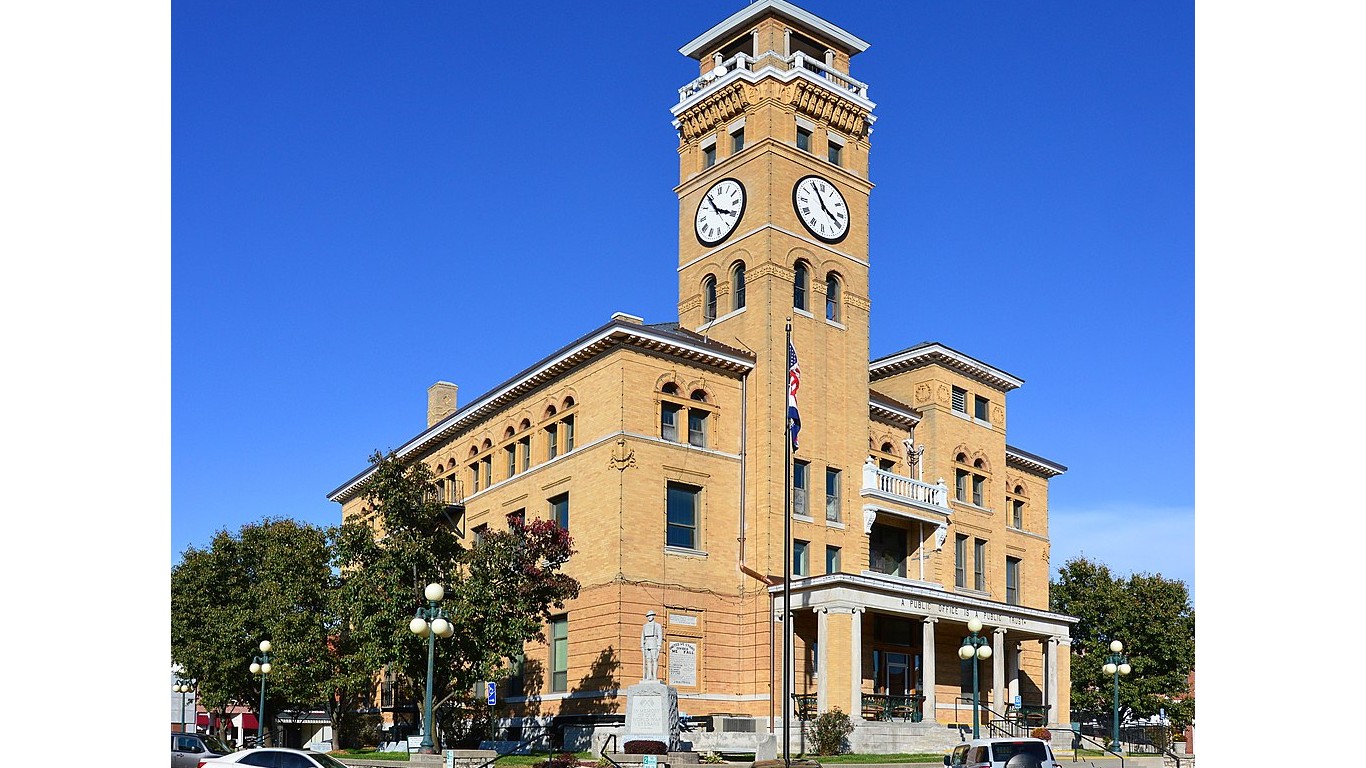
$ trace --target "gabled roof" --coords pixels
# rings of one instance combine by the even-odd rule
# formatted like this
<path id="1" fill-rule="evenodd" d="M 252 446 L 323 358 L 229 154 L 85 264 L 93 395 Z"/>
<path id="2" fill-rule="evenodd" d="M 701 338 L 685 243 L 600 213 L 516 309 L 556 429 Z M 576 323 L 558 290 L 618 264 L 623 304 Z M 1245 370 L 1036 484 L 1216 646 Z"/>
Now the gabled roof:
<path id="1" fill-rule="evenodd" d="M 620 348 L 627 347 L 708 367 L 739 377 L 753 369 L 756 358 L 752 353 L 722 344 L 672 323 L 645 325 L 617 314 L 611 322 L 592 331 L 520 372 L 477 398 L 471 403 L 426 429 L 394 451 L 398 458 L 420 454 L 463 430 L 502 410 L 528 393 L 592 359 Z M 371 466 L 328 494 L 328 500 L 340 502 L 350 499 L 374 470 Z"/>
<path id="2" fill-rule="evenodd" d="M 870 381 L 875 381 L 928 365 L 936 364 L 958 372 L 1004 391 L 1009 391 L 1022 385 L 1024 381 L 1004 371 L 989 365 L 937 342 L 923 342 L 905 350 L 873 360 L 869 365 Z"/>
<path id="3" fill-rule="evenodd" d="M 711 48 L 728 40 L 751 23 L 766 14 L 771 13 L 781 16 L 797 25 L 805 28 L 819 37 L 842 46 L 851 54 L 862 52 L 869 47 L 868 43 L 823 19 L 784 0 L 759 0 L 749 4 L 680 48 L 682 54 L 695 59 L 706 55 Z"/>

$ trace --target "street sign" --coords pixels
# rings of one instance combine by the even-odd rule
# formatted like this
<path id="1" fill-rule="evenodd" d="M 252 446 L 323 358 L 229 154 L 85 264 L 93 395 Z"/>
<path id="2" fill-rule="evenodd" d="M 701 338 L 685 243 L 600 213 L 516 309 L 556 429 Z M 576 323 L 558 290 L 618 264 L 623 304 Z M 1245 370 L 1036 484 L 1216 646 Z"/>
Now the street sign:
<path id="1" fill-rule="evenodd" d="M 657 768 L 658 764 L 658 759 L 656 755 L 642 755 L 642 768 Z"/>
<path id="2" fill-rule="evenodd" d="M 485 689 L 486 701 L 488 706 L 494 706 L 496 703 L 496 682 L 490 681 L 484 682 Z"/>

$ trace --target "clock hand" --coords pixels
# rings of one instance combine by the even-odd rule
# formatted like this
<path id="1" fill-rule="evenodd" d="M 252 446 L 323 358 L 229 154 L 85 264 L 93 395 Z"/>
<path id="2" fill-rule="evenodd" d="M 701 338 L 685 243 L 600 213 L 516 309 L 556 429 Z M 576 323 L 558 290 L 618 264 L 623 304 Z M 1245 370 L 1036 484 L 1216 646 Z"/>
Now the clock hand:
<path id="1" fill-rule="evenodd" d="M 731 216 L 735 212 L 728 210 L 719 208 L 714 202 L 714 201 L 709 193 L 706 198 L 709 204 L 710 204 L 714 211 L 721 215 Z"/>

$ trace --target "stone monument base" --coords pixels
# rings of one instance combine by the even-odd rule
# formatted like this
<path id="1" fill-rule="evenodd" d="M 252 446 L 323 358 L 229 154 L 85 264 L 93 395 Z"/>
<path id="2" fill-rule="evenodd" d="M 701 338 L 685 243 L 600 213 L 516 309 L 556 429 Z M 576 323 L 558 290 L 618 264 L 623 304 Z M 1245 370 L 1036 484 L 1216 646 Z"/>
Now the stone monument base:
<path id="1" fill-rule="evenodd" d="M 678 708 L 678 695 L 676 689 L 657 681 L 643 681 L 626 688 L 626 715 L 625 728 L 620 740 L 623 746 L 630 741 L 649 740 L 663 742 L 671 751 L 679 748 L 680 726 Z"/>

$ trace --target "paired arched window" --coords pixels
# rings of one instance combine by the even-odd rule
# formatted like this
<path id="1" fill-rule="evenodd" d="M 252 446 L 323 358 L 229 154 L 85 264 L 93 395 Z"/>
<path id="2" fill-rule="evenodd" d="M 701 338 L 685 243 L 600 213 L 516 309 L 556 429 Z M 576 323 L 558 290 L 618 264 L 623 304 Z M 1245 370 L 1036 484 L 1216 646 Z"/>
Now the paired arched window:
<path id="1" fill-rule="evenodd" d="M 841 322 L 841 285 L 837 274 L 831 273 L 826 280 L 826 319 L 836 322 Z"/>
<path id="2" fill-rule="evenodd" d="M 793 307 L 797 309 L 809 311 L 810 269 L 804 261 L 798 260 L 794 266 L 794 284 Z"/>
<path id="3" fill-rule="evenodd" d="M 737 310 L 744 308 L 746 303 L 745 286 L 745 265 L 743 261 L 738 261 L 732 266 L 731 273 L 732 298 L 733 296 L 732 309 Z"/>
<path id="4" fill-rule="evenodd" d="M 703 289 L 703 316 L 704 322 L 710 322 L 716 320 L 717 300 L 717 293 L 716 278 L 711 275 L 707 275 L 703 280 L 702 291 Z"/>

